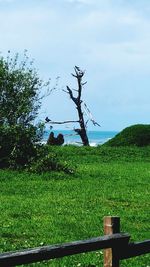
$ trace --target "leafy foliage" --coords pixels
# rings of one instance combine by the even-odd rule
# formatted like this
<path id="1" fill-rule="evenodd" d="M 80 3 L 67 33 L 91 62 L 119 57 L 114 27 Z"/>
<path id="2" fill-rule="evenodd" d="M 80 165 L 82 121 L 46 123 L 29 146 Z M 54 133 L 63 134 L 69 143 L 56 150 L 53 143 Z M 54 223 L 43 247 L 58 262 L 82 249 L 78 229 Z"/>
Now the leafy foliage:
<path id="1" fill-rule="evenodd" d="M 31 164 L 30 168 L 29 169 L 30 172 L 41 174 L 42 173 L 52 171 L 62 171 L 69 174 L 73 174 L 74 172 L 74 168 L 68 162 L 64 161 L 60 161 L 60 159 L 56 154 L 52 153 L 49 153 L 43 157 L 39 157 L 39 158 L 35 163 Z"/>
<path id="2" fill-rule="evenodd" d="M 40 138 L 40 132 L 38 128 L 31 125 L 27 127 L 17 124 L 19 125 L 9 126 L 0 126 L 0 152 L 1 156 L 0 161 L 0 168 L 8 167 L 15 168 L 19 168 L 22 166 L 26 166 L 31 160 L 31 159 L 37 155 L 37 147 L 35 144 Z"/>
<path id="3" fill-rule="evenodd" d="M 0 124 L 12 125 L 20 124 L 25 126 L 29 124 L 34 120 L 37 115 L 38 110 L 41 104 L 41 99 L 39 95 L 40 89 L 46 86 L 47 87 L 49 83 L 45 83 L 39 78 L 37 73 L 33 66 L 33 61 L 29 61 L 26 50 L 23 59 L 20 63 L 18 54 L 16 54 L 14 58 L 10 58 L 10 52 L 8 52 L 8 56 L 5 60 L 2 56 L 0 59 Z"/>
<path id="4" fill-rule="evenodd" d="M 0 152 L 1 156 L 0 161 L 0 168 L 9 168 L 16 169 L 25 168 L 29 171 L 39 173 L 55 170 L 59 171 L 63 171 L 70 174 L 74 171 L 66 161 L 62 162 L 59 159 L 55 154 L 50 153 L 48 148 L 37 143 L 42 137 L 44 125 L 41 124 L 34 126 L 33 123 L 38 113 L 41 103 L 41 98 L 39 94 L 43 87 L 48 87 L 49 81 L 45 83 L 39 78 L 37 73 L 33 66 L 33 61 L 29 62 L 26 51 L 25 51 L 23 60 L 20 63 L 17 53 L 14 58 L 10 58 L 10 52 L 8 52 L 8 56 L 6 60 L 2 57 L 0 59 Z"/>
<path id="5" fill-rule="evenodd" d="M 126 128 L 121 132 L 118 134 L 113 138 L 104 144 L 104 146 L 129 146 L 133 145 L 141 147 L 150 145 L 150 125 L 149 125 L 137 124 L 139 125 L 134 125 Z"/>
<path id="6" fill-rule="evenodd" d="M 7 59 L 0 57 L 0 152 L 1 156 L 0 161 L 0 168 L 8 167 L 15 168 L 25 167 L 30 162 L 32 158 L 36 156 L 37 151 L 36 142 L 39 141 L 43 133 L 43 125 L 41 124 L 34 126 L 33 123 L 38 113 L 41 103 L 40 91 L 45 87 L 48 88 L 49 82 L 45 83 L 39 78 L 37 73 L 33 66 L 33 61 L 29 61 L 27 54 L 27 51 L 25 51 L 22 61 L 19 60 L 19 56 L 20 55 L 16 54 L 13 59 L 10 55 L 10 51 L 8 51 Z"/>

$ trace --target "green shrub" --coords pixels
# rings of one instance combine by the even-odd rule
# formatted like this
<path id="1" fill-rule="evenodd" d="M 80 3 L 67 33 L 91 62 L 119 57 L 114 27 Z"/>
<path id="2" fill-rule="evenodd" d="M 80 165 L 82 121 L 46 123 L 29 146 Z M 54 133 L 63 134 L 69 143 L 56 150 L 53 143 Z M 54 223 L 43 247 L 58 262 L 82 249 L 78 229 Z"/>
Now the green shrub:
<path id="1" fill-rule="evenodd" d="M 70 174 L 74 173 L 74 169 L 70 166 L 70 164 L 65 161 L 61 162 L 57 156 L 57 155 L 53 153 L 50 153 L 43 157 L 39 157 L 36 162 L 33 163 L 28 170 L 28 171 L 40 174 L 45 172 L 54 171 L 62 171 L 66 173 Z"/>
<path id="2" fill-rule="evenodd" d="M 40 78 L 36 70 L 33 65 L 33 60 L 30 61 L 26 51 L 25 50 L 23 57 L 18 55 L 18 52 L 15 56 L 11 56 L 10 50 L 8 52 L 7 58 L 0 56 L 0 125 L 6 125 L 13 126 L 17 124 L 21 124 L 25 126 L 33 123 L 34 119 L 37 117 L 38 111 L 41 105 L 41 100 L 42 96 L 41 96 L 40 92 L 44 93 L 49 87 L 49 81 L 45 83 Z"/>
<path id="3" fill-rule="evenodd" d="M 45 83 L 40 79 L 38 74 L 36 70 L 33 66 L 33 61 L 29 61 L 29 59 L 27 55 L 27 51 L 24 51 L 23 57 L 19 58 L 19 54 L 16 54 L 13 58 L 8 50 L 8 55 L 6 59 L 0 55 L 0 156 L 0 168 L 4 168 L 9 167 L 16 169 L 24 167 L 29 164 L 33 157 L 36 157 L 37 151 L 37 143 L 42 135 L 43 131 L 42 132 L 43 128 L 41 124 L 34 126 L 34 121 L 38 114 L 38 111 L 41 105 L 41 101 L 42 97 L 40 94 L 41 90 L 44 94 L 43 88 L 49 89 L 49 81 Z"/>
<path id="4" fill-rule="evenodd" d="M 25 127 L 21 125 L 17 125 L 13 126 L 0 126 L 0 156 L 1 154 L 0 161 L 0 168 L 4 168 L 8 167 L 12 168 L 17 169 L 21 167 L 24 167 L 29 164 L 32 158 L 37 156 L 37 148 L 36 141 L 38 141 L 40 137 L 39 138 L 39 133 L 37 133 L 38 128 L 32 125 L 28 125 L 28 127 Z"/>
<path id="5" fill-rule="evenodd" d="M 50 152 L 50 147 L 36 143 L 40 138 L 40 134 L 39 127 L 32 126 L 24 127 L 20 125 L 14 126 L 1 126 L 0 129 L 0 168 L 22 169 L 25 168 L 30 172 L 40 173 L 52 171 L 62 171 L 70 174 L 74 172 L 74 169 L 64 160 L 60 160 L 61 157 L 54 152 Z"/>
<path id="6" fill-rule="evenodd" d="M 150 145 L 150 125 L 149 125 L 137 124 L 139 125 L 134 125 L 126 128 L 121 132 L 118 134 L 113 138 L 104 144 L 105 147 L 105 145 L 110 146 L 129 146 L 133 145 L 141 147 Z"/>

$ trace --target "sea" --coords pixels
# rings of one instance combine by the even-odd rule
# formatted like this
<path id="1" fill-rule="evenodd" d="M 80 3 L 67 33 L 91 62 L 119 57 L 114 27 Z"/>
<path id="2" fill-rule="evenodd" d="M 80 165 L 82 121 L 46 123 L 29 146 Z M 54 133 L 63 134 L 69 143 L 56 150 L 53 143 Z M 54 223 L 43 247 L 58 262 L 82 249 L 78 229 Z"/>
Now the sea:
<path id="1" fill-rule="evenodd" d="M 70 144 L 74 145 L 78 145 L 78 146 L 82 145 L 81 139 L 80 139 L 79 135 L 78 135 L 72 130 L 45 130 L 42 142 L 45 143 L 47 142 L 50 132 L 53 131 L 54 133 L 54 135 L 56 138 L 59 133 L 63 134 L 65 142 L 64 141 L 64 145 L 70 145 Z M 90 144 L 90 146 L 96 146 L 101 145 L 108 141 L 110 139 L 114 137 L 118 132 L 114 131 L 87 131 L 88 136 Z"/>

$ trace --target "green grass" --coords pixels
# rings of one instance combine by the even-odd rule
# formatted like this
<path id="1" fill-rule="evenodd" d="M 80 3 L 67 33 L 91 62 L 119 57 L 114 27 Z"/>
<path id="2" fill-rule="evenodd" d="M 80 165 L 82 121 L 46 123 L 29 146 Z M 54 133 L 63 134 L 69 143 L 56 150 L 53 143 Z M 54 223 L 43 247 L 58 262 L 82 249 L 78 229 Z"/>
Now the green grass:
<path id="1" fill-rule="evenodd" d="M 103 235 L 103 217 L 109 215 L 116 215 L 121 217 L 121 231 L 131 233 L 131 241 L 141 241 L 150 238 L 150 229 L 149 225 L 150 213 L 150 155 L 150 147 L 144 148 L 116 148 L 100 147 L 96 148 L 60 147 L 50 149 L 55 151 L 63 162 L 65 160 L 76 167 L 76 172 L 72 175 L 68 175 L 61 172 L 51 172 L 40 175 L 4 170 L 0 170 L 1 183 L 1 251 L 7 251 L 52 244 L 91 238 Z M 103 258 L 102 251 L 90 253 L 78 255 L 27 266 L 103 266 L 102 262 Z M 145 267 L 149 266 L 150 260 L 149 254 L 144 256 L 121 262 L 121 266 L 138 267 Z"/>

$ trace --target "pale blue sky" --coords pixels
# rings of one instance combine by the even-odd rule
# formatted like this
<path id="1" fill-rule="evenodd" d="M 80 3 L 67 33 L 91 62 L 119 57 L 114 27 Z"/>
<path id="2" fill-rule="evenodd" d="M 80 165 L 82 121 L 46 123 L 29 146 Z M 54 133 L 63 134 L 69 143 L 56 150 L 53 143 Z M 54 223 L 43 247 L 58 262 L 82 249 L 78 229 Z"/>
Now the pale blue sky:
<path id="1" fill-rule="evenodd" d="M 59 88 L 65 88 L 66 84 L 75 86 L 73 78 L 69 75 L 73 70 L 73 66 L 77 65 L 86 70 L 85 80 L 88 82 L 84 89 L 83 98 L 88 105 L 94 117 L 101 125 L 101 130 L 120 130 L 132 124 L 143 123 L 150 123 L 150 17 L 150 0 L 37 0 L 28 0 L 24 1 L 16 0 L 0 0 L 0 50 L 4 56 L 9 49 L 13 53 L 18 52 L 22 53 L 26 48 L 30 57 L 35 59 L 35 67 L 38 68 L 40 76 L 44 78 L 51 77 L 53 86 L 56 76 L 60 76 L 59 84 Z M 55 120 L 76 119 L 76 112 L 67 95 L 58 90 L 46 99 L 44 101 L 40 117 L 44 119 L 46 115 Z M 94 128 L 96 131 L 100 128 Z M 88 126 L 93 129 L 92 125 Z"/>

